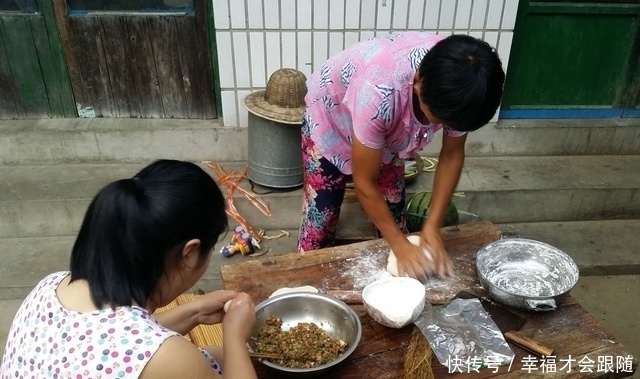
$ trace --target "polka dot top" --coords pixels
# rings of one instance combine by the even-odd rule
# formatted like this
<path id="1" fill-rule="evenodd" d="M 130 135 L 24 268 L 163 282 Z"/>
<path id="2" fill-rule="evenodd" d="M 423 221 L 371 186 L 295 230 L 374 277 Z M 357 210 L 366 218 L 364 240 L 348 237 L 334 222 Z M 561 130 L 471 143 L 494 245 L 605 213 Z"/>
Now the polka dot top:
<path id="1" fill-rule="evenodd" d="M 28 296 L 19 309 L 10 328 L 6 347 L 0 368 L 0 379 L 31 378 L 71 378 L 75 379 L 88 378 L 138 378 L 147 363 L 166 339 L 179 334 L 161 326 L 147 310 L 139 306 L 111 308 L 84 313 L 70 311 L 63 307 L 58 300 L 56 290 L 60 283 L 70 272 L 59 272 L 50 275 L 42 280 Z M 215 360 L 208 352 L 201 350 L 213 369 L 222 374 L 220 367 Z"/>

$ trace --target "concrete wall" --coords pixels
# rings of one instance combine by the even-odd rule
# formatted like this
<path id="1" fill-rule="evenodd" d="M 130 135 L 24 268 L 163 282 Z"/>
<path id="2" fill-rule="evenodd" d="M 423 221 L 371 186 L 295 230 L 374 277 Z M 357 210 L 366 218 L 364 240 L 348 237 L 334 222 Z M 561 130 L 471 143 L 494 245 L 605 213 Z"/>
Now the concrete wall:
<path id="1" fill-rule="evenodd" d="M 422 30 L 444 35 L 457 34 L 468 34 L 485 40 L 497 49 L 505 67 L 508 62 L 517 10 L 518 0 L 212 0 L 214 8 L 224 127 L 247 126 L 247 111 L 240 105 L 243 98 L 250 92 L 264 88 L 269 76 L 276 70 L 283 67 L 296 68 L 308 75 L 333 54 L 356 42 L 376 36 L 404 30 Z"/>

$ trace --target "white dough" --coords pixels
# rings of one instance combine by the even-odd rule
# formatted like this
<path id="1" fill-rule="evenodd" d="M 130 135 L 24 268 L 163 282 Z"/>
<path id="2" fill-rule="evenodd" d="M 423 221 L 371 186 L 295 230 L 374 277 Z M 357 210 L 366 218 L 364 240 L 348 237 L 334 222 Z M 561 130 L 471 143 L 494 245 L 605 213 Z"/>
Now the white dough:
<path id="1" fill-rule="evenodd" d="M 230 300 L 226 302 L 223 307 L 224 312 L 227 313 L 229 310 L 229 308 L 231 304 L 232 300 Z"/>
<path id="2" fill-rule="evenodd" d="M 394 276 L 399 276 L 399 271 L 396 257 L 393 251 L 391 249 L 388 259 L 387 267 L 387 271 Z M 419 246 L 420 244 L 420 237 L 417 235 L 411 235 L 406 238 L 414 245 Z M 427 249 L 423 249 L 425 256 L 429 262 L 433 262 L 433 258 L 430 251 Z"/>
<path id="3" fill-rule="evenodd" d="M 305 292 L 318 293 L 319 291 L 318 289 L 314 287 L 309 285 L 304 285 L 306 286 L 294 287 L 285 287 L 278 289 L 271 294 L 270 297 L 271 297 L 283 294 L 295 292 Z"/>
<path id="4" fill-rule="evenodd" d="M 399 272 L 397 263 L 397 259 L 393 251 L 391 251 L 388 258 L 387 271 L 390 273 L 395 277 L 399 276 Z"/>

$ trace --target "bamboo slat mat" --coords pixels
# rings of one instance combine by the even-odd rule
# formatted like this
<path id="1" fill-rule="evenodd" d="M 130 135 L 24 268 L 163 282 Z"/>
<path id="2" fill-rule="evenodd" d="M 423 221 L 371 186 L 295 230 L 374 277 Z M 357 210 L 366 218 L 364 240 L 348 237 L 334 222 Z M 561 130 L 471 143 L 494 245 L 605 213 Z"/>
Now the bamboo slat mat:
<path id="1" fill-rule="evenodd" d="M 185 337 L 194 343 L 197 347 L 210 346 L 223 346 L 223 338 L 221 324 L 216 324 L 214 325 L 199 325 L 189 332 Z M 171 303 L 164 307 L 158 309 L 155 313 L 160 313 L 174 308 L 179 305 L 183 305 L 196 299 L 198 295 L 189 294 L 185 294 L 180 296 Z"/>

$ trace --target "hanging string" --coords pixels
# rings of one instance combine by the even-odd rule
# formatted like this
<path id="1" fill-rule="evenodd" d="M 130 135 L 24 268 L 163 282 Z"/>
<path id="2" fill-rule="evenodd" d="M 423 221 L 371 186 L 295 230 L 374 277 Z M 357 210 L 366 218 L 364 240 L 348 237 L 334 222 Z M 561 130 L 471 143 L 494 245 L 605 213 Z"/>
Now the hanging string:
<path id="1" fill-rule="evenodd" d="M 233 195 L 234 191 L 238 191 L 251 203 L 266 216 L 271 217 L 271 212 L 268 205 L 257 195 L 242 188 L 239 184 L 243 179 L 247 178 L 246 169 L 246 165 L 243 171 L 233 171 L 227 172 L 222 166 L 215 162 L 211 161 L 202 162 L 213 171 L 217 177 L 216 182 L 220 185 L 226 186 L 227 209 L 226 210 L 227 214 L 234 219 L 255 239 L 260 242 L 265 234 L 264 230 L 257 228 L 250 224 L 239 212 L 235 206 Z"/>

